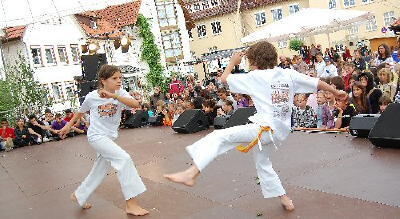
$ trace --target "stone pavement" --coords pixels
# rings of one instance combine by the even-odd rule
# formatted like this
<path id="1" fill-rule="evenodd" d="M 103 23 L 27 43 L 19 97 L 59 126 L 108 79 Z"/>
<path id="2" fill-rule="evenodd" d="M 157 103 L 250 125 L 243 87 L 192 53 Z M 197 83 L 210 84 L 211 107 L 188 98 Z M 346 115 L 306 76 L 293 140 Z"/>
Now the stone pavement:
<path id="1" fill-rule="evenodd" d="M 168 182 L 163 178 L 161 174 L 178 171 L 189 166 L 192 162 L 185 151 L 185 147 L 211 131 L 206 131 L 187 135 L 174 133 L 170 128 L 146 127 L 137 129 L 120 130 L 120 137 L 117 141 L 132 157 L 148 189 L 139 199 L 142 205 L 150 210 L 150 215 L 141 218 L 227 218 L 231 219 L 266 218 L 400 218 L 400 150 L 375 148 L 365 139 L 354 138 L 345 134 L 321 134 L 293 133 L 277 152 L 271 146 L 270 157 L 289 195 L 294 201 L 296 208 L 295 212 L 285 212 L 277 199 L 263 199 L 256 178 L 256 173 L 251 153 L 245 154 L 235 151 L 231 151 L 221 156 L 209 166 L 199 178 L 195 187 L 190 188 Z M 38 146 L 27 147 L 0 153 L 0 219 L 7 219 L 63 219 L 84 218 L 103 219 L 137 218 L 124 214 L 124 201 L 115 172 L 112 168 L 102 184 L 91 197 L 90 202 L 95 205 L 91 210 L 83 211 L 69 200 L 70 193 L 75 189 L 88 173 L 92 166 L 95 154 L 88 144 L 84 135 L 62 141 L 46 143 Z"/>

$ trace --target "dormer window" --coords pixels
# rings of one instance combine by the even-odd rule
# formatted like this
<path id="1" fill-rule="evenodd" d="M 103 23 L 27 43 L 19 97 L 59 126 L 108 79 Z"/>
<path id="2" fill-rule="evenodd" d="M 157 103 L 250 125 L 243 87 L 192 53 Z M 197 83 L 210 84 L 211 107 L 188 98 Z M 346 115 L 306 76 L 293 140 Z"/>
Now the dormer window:
<path id="1" fill-rule="evenodd" d="M 93 29 L 97 29 L 98 28 L 97 23 L 94 19 L 90 19 L 90 27 Z"/>

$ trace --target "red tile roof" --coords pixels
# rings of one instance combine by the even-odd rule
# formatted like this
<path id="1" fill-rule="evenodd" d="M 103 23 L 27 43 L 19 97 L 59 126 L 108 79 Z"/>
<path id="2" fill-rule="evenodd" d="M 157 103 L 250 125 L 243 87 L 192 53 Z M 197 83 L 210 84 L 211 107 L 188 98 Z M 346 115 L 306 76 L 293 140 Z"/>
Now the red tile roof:
<path id="1" fill-rule="evenodd" d="M 23 37 L 26 27 L 27 26 L 17 26 L 15 27 L 10 27 L 5 29 L 5 36 L 3 40 L 3 42 L 5 42 L 19 39 Z"/>
<path id="2" fill-rule="evenodd" d="M 139 10 L 141 5 L 141 0 L 138 0 L 133 2 L 114 6 L 111 6 L 101 10 L 94 11 L 90 11 L 75 15 L 78 22 L 84 30 L 88 36 L 98 38 L 106 38 L 106 33 L 111 37 L 117 37 L 122 34 L 118 32 L 123 27 L 135 24 L 137 20 L 139 14 Z M 91 27 L 91 20 L 96 21 L 97 28 L 95 29 Z"/>
<path id="3" fill-rule="evenodd" d="M 237 8 L 238 0 L 222 0 L 221 2 L 222 4 L 218 6 L 208 9 L 190 13 L 191 18 L 195 21 L 210 17 L 226 14 L 232 13 L 237 11 Z M 240 11 L 247 10 L 258 7 L 264 5 L 286 1 L 288 0 L 242 0 L 241 3 L 240 7 Z M 200 1 L 193 1 L 187 0 L 186 3 L 188 5 L 192 4 L 196 2 L 202 2 Z"/>

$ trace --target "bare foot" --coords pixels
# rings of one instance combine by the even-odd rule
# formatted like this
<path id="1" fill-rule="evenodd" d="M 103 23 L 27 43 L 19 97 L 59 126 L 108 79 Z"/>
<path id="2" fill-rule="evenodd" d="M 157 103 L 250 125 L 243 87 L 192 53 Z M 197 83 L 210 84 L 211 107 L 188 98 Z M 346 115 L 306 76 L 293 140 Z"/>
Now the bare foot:
<path id="1" fill-rule="evenodd" d="M 295 208 L 293 202 L 287 195 L 284 195 L 280 197 L 282 206 L 286 209 L 285 210 L 289 211 L 293 211 Z"/>
<path id="2" fill-rule="evenodd" d="M 163 176 L 169 180 L 176 183 L 180 183 L 190 187 L 194 185 L 195 183 L 195 181 L 193 177 L 191 177 L 191 175 L 185 171 L 182 172 L 181 172 L 170 174 L 164 174 Z"/>
<path id="3" fill-rule="evenodd" d="M 140 206 L 135 198 L 133 198 L 126 201 L 126 212 L 127 214 L 131 214 L 135 216 L 143 216 L 149 214 L 149 211 L 148 211 Z"/>
<path id="4" fill-rule="evenodd" d="M 75 195 L 75 193 L 72 193 L 70 197 L 72 201 L 73 201 L 79 204 Z M 92 205 L 88 203 L 85 203 L 82 207 L 81 205 L 82 209 L 88 209 L 92 207 Z"/>

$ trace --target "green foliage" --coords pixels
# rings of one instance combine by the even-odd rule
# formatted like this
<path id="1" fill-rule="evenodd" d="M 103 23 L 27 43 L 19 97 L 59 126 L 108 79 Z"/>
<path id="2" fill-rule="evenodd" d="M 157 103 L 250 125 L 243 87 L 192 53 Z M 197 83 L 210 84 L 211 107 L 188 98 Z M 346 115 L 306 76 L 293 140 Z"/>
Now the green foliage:
<path id="1" fill-rule="evenodd" d="M 290 49 L 295 51 L 299 51 L 304 44 L 304 42 L 302 40 L 298 39 L 292 39 L 291 41 L 290 39 L 290 43 L 289 45 Z"/>
<path id="2" fill-rule="evenodd" d="M 12 121 L 24 114 L 29 114 L 43 109 L 52 104 L 48 97 L 48 91 L 41 86 L 34 78 L 34 73 L 28 62 L 20 53 L 14 64 L 5 67 L 5 72 L 6 78 L 4 81 L 0 81 L 0 91 L 1 95 L 0 102 L 0 117 L 5 117 Z"/>
<path id="3" fill-rule="evenodd" d="M 164 90 L 166 90 L 168 86 L 165 75 L 163 73 L 164 69 L 161 64 L 160 57 L 160 52 L 155 42 L 153 33 L 151 31 L 151 26 L 146 18 L 141 14 L 138 17 L 136 24 L 139 28 L 139 36 L 143 37 L 142 52 L 142 59 L 148 63 L 150 70 L 146 76 L 147 80 L 152 87 L 159 86 Z"/>

